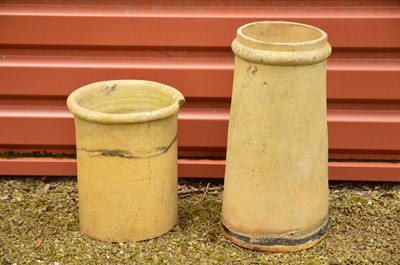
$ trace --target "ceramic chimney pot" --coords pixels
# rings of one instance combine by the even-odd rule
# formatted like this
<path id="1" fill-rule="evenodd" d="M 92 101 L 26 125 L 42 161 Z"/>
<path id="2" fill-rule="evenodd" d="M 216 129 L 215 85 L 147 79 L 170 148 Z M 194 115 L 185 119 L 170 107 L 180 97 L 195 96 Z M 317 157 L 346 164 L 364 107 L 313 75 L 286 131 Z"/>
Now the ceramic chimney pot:
<path id="1" fill-rule="evenodd" d="M 231 45 L 235 56 L 233 91 L 230 114 L 225 182 L 222 213 L 222 228 L 224 235 L 237 244 L 247 248 L 266 251 L 287 252 L 308 248 L 318 243 L 328 231 L 328 184 L 327 171 L 328 149 L 326 91 L 326 60 L 332 51 L 325 32 L 312 26 L 291 22 L 265 21 L 247 24 L 237 29 L 237 36 Z"/>
<path id="2" fill-rule="evenodd" d="M 79 217 L 81 230 L 90 237 L 106 241 L 120 242 L 145 240 L 159 236 L 173 228 L 177 221 L 177 119 L 179 108 L 184 102 L 184 96 L 174 88 L 156 82 L 136 80 L 115 80 L 95 83 L 79 88 L 70 95 L 67 101 L 68 107 L 75 117 L 78 177 Z"/>

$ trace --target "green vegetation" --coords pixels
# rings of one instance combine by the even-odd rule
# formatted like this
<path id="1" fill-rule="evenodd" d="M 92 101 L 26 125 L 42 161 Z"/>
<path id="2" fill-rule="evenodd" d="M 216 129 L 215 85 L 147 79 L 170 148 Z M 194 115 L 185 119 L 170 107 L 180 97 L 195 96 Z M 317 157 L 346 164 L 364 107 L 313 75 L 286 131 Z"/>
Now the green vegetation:
<path id="1" fill-rule="evenodd" d="M 181 183 L 179 191 L 179 223 L 172 231 L 158 238 L 142 242 L 110 243 L 93 240 L 80 233 L 78 222 L 78 200 L 76 184 L 76 178 L 37 178 L 1 177 L 0 182 L 0 264 L 126 264 L 306 264 L 310 265 L 329 264 L 399 264 L 400 258 L 400 184 L 392 183 L 335 183 L 330 186 L 330 209 L 331 227 L 326 239 L 312 249 L 291 253 L 271 253 L 252 251 L 235 246 L 221 235 L 219 226 L 222 196 L 222 187 L 218 185 L 210 185 L 205 194 L 206 186 L 199 183 L 191 182 Z"/>
<path id="2" fill-rule="evenodd" d="M 11 151 L 0 153 L 0 158 L 10 159 L 23 158 L 41 158 L 45 157 L 50 158 L 56 158 L 60 159 L 64 158 L 75 159 L 77 154 L 55 153 L 45 151 L 41 151 L 25 152 L 23 153 Z M 345 159 L 330 158 L 328 162 L 360 162 L 358 163 L 368 162 L 375 163 L 373 162 L 392 163 L 400 163 L 400 160 L 392 160 L 370 159 L 366 159 L 344 158 Z M 179 159 L 194 160 L 205 160 L 222 161 L 226 159 L 225 157 L 215 156 L 198 157 L 188 156 L 179 156 Z"/>
<path id="3" fill-rule="evenodd" d="M 23 158 L 44 158 L 44 157 L 61 159 L 64 158 L 76 159 L 76 154 L 69 154 L 61 153 L 55 154 L 51 152 L 42 151 L 37 151 L 26 153 L 22 153 L 11 151 L 6 151 L 8 152 L 0 153 L 0 158 L 10 159 Z"/>

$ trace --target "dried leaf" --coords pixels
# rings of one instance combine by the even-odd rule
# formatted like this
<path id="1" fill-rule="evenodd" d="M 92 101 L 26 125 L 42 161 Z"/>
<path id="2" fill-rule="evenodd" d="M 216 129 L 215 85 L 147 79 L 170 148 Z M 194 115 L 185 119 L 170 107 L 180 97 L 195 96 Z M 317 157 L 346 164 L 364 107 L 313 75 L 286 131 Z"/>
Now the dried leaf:
<path id="1" fill-rule="evenodd" d="M 39 238 L 36 242 L 35 247 L 34 245 L 35 249 L 36 249 L 40 247 L 43 243 L 44 242 L 44 238 L 42 237 L 43 238 Z"/>
<path id="2" fill-rule="evenodd" d="M 393 198 L 394 199 L 396 197 L 394 193 L 388 192 L 389 193 L 384 193 L 379 195 L 378 198 L 384 197 Z"/>
<path id="3" fill-rule="evenodd" d="M 46 184 L 44 187 L 44 193 L 47 194 L 50 188 L 50 184 Z"/>
<path id="4" fill-rule="evenodd" d="M 44 187 L 44 193 L 46 194 L 51 190 L 55 189 L 58 185 L 59 184 L 52 184 L 54 185 L 46 184 Z"/>

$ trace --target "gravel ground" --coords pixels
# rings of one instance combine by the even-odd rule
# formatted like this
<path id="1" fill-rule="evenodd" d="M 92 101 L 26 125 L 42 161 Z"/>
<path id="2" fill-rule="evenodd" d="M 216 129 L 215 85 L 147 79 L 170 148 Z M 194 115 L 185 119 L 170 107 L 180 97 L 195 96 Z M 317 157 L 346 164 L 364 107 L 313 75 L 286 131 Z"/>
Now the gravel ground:
<path id="1" fill-rule="evenodd" d="M 330 183 L 330 208 L 331 228 L 325 240 L 311 249 L 292 253 L 272 253 L 252 251 L 235 246 L 221 235 L 219 228 L 222 194 L 222 186 L 215 183 L 210 185 L 205 194 L 207 181 L 203 180 L 203 184 L 194 182 L 181 182 L 179 192 L 179 223 L 172 231 L 156 239 L 133 243 L 107 243 L 91 239 L 80 233 L 78 225 L 78 208 L 76 178 L 40 178 L 0 177 L 0 264 L 49 264 L 53 265 L 68 264 L 306 264 L 310 265 L 327 264 L 400 264 L 400 183 Z"/>

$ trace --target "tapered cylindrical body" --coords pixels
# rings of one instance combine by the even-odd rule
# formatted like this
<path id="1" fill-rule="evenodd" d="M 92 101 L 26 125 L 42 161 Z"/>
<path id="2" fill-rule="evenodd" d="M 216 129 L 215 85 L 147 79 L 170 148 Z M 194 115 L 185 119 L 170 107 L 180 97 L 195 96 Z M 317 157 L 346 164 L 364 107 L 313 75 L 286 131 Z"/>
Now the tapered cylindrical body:
<path id="1" fill-rule="evenodd" d="M 119 242 L 144 240 L 158 236 L 170 230 L 177 223 L 177 117 L 180 105 L 185 101 L 183 95 L 173 88 L 156 82 L 133 80 L 118 80 L 94 83 L 80 88 L 72 93 L 67 100 L 68 107 L 75 117 L 78 175 L 79 215 L 80 226 L 83 232 L 96 239 Z"/>
<path id="2" fill-rule="evenodd" d="M 288 22 L 265 22 L 246 24 L 238 29 L 236 38 L 231 45 L 235 55 L 234 82 L 229 125 L 227 159 L 222 215 L 222 232 L 235 243 L 248 248 L 270 251 L 293 251 L 308 248 L 318 243 L 326 233 L 328 228 L 328 190 L 327 167 L 328 151 L 326 109 L 326 60 L 331 51 L 325 32 L 312 26 Z"/>

